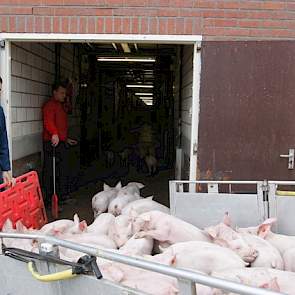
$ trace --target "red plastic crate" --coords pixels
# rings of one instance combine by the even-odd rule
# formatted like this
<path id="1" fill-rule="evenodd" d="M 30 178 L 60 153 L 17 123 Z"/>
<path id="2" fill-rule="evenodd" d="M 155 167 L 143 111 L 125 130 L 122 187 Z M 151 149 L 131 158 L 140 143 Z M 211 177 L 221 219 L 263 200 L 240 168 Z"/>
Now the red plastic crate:
<path id="1" fill-rule="evenodd" d="M 5 183 L 0 185 L 0 190 L 6 189 L 4 191 L 0 191 L 0 229 L 2 229 L 3 224 L 8 218 L 12 221 L 14 226 L 16 222 L 20 220 L 24 225 L 28 228 L 40 229 L 43 225 L 47 223 L 47 217 L 45 209 L 42 195 L 39 182 L 38 175 L 35 171 L 33 171 L 16 178 L 16 185 L 12 187 L 8 187 Z"/>

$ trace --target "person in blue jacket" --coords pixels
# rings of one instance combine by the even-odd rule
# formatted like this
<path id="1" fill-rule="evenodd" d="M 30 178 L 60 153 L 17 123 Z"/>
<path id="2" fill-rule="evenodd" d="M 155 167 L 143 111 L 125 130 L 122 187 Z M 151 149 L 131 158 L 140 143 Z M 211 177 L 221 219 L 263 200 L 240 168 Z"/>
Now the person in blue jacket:
<path id="1" fill-rule="evenodd" d="M 13 180 L 11 172 L 11 167 L 10 162 L 9 151 L 7 134 L 5 117 L 4 112 L 2 107 L 0 105 L 0 169 L 2 173 L 2 175 L 0 175 L 0 182 L 3 182 L 9 185 L 12 185 L 14 181 Z M 1 94 L 2 84 L 2 79 L 0 76 L 0 92 Z"/>

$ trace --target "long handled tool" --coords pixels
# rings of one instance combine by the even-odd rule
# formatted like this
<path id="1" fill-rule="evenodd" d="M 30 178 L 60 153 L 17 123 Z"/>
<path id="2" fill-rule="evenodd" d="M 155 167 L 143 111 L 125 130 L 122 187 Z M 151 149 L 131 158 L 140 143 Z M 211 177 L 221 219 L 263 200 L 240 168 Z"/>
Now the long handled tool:
<path id="1" fill-rule="evenodd" d="M 56 219 L 58 218 L 58 197 L 56 193 L 56 162 L 55 147 L 53 147 L 53 188 L 52 203 L 52 216 L 55 220 Z"/>

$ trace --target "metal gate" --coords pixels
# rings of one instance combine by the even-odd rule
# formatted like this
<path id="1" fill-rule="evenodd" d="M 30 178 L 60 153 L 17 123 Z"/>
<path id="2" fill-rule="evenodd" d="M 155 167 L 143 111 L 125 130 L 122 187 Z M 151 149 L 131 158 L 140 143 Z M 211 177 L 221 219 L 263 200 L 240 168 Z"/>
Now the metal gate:
<path id="1" fill-rule="evenodd" d="M 0 276 L 1 294 L 9 295 L 7 294 L 19 295 L 30 294 L 35 295 L 39 294 L 52 295 L 78 295 L 83 293 L 102 295 L 106 294 L 115 295 L 123 294 L 138 295 L 146 293 L 125 287 L 119 284 L 112 283 L 106 280 L 102 279 L 97 280 L 94 276 L 88 275 L 80 275 L 68 280 L 61 280 L 44 283 L 37 280 L 29 273 L 24 262 L 17 261 L 0 253 L 0 264 L 1 262 Z M 50 236 L 46 236 L 38 234 L 28 234 L 0 233 L 0 238 L 18 238 L 37 239 L 40 243 L 44 242 L 53 245 L 57 245 L 88 254 L 89 255 L 103 258 L 143 269 L 152 271 L 174 277 L 178 280 L 179 295 L 196 295 L 196 290 L 195 283 L 202 284 L 213 287 L 240 294 L 251 295 L 279 295 L 280 293 L 265 290 L 248 286 L 233 282 L 212 277 L 194 272 L 190 270 L 180 269 L 148 261 L 140 258 L 136 258 L 119 254 L 112 252 L 58 239 Z M 46 274 L 61 270 L 59 266 L 50 262 L 40 261 L 43 265 L 38 265 Z"/>
<path id="2" fill-rule="evenodd" d="M 283 234 L 291 235 L 295 235 L 295 213 L 294 215 L 295 209 L 295 181 L 269 181 L 268 183 L 269 189 L 268 193 L 269 211 L 269 217 L 277 217 L 277 222 L 273 226 L 273 230 L 278 233 Z M 279 186 L 286 187 L 289 189 L 287 190 L 278 190 Z"/>
<path id="3" fill-rule="evenodd" d="M 283 234 L 291 235 L 295 235 L 295 181 L 265 181 L 169 181 L 170 195 L 170 202 L 171 214 L 184 220 L 198 227 L 202 228 L 219 223 L 222 219 L 225 212 L 229 212 L 230 215 L 235 224 L 241 227 L 245 227 L 257 225 L 267 218 L 273 217 L 277 218 L 277 222 L 273 225 L 273 231 Z M 248 193 L 240 193 L 233 190 L 234 185 L 241 187 L 256 186 L 256 192 Z M 206 192 L 198 190 L 200 184 L 206 187 Z M 223 186 L 227 186 L 226 193 L 219 190 Z M 279 187 L 288 188 L 285 190 L 279 190 Z"/>
<path id="4" fill-rule="evenodd" d="M 170 181 L 170 204 L 171 214 L 180 218 L 198 227 L 202 228 L 219 223 L 222 219 L 225 212 L 229 212 L 234 222 L 240 226 L 247 227 L 261 222 L 268 217 L 268 205 L 265 198 L 264 189 L 265 183 L 262 181 Z M 240 193 L 232 191 L 234 185 L 242 187 L 251 185 L 256 187 L 256 193 Z M 207 189 L 203 192 L 198 191 L 198 185 L 205 185 Z M 221 186 L 227 186 L 227 193 L 220 190 Z"/>

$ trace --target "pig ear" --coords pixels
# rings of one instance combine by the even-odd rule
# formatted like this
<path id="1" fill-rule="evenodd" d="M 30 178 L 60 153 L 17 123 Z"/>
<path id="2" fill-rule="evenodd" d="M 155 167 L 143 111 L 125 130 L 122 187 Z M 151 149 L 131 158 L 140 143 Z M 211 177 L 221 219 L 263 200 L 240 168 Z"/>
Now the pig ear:
<path id="1" fill-rule="evenodd" d="M 276 222 L 277 222 L 277 219 L 275 218 L 268 218 L 270 219 L 266 219 L 261 225 L 259 225 L 258 229 L 258 233 L 257 233 L 259 237 L 265 238 L 270 231 L 271 230 L 271 226 Z"/>
<path id="2" fill-rule="evenodd" d="M 79 224 L 80 222 L 80 220 L 77 213 L 75 214 L 74 215 L 73 219 L 75 224 Z"/>
<path id="3" fill-rule="evenodd" d="M 172 254 L 170 260 L 170 265 L 176 265 L 177 257 L 176 259 L 176 255 L 177 254 L 173 253 L 174 252 L 172 247 L 171 250 Z"/>
<path id="4" fill-rule="evenodd" d="M 175 286 L 172 285 L 170 286 L 169 287 L 168 293 L 169 292 L 168 294 L 170 295 L 177 294 L 179 293 L 179 288 L 178 290 Z"/>
<path id="5" fill-rule="evenodd" d="M 133 208 L 132 206 L 129 213 L 129 217 L 132 219 L 137 217 L 138 215 L 138 214 Z"/>
<path id="6" fill-rule="evenodd" d="M 211 238 L 216 239 L 217 237 L 217 231 L 215 227 L 213 226 L 209 227 L 204 229 L 204 230 Z"/>
<path id="7" fill-rule="evenodd" d="M 24 233 L 26 231 L 26 227 L 24 226 L 20 220 L 16 222 L 16 228 L 17 232 L 22 233 Z"/>
<path id="8" fill-rule="evenodd" d="M 278 283 L 277 277 L 274 278 L 269 282 L 270 288 L 272 291 L 276 291 L 280 292 L 280 290 L 281 292 L 280 287 Z"/>
<path id="9" fill-rule="evenodd" d="M 259 286 L 259 288 L 268 289 L 273 291 L 277 291 L 280 292 L 280 288 L 278 282 L 277 283 L 277 279 L 276 277 L 270 280 L 270 281 Z"/>
<path id="10" fill-rule="evenodd" d="M 145 185 L 141 183 L 135 182 L 134 184 L 136 185 L 138 189 L 141 189 L 145 187 Z"/>
<path id="11" fill-rule="evenodd" d="M 245 285 L 249 285 L 249 283 L 247 279 L 248 278 L 245 278 L 239 275 L 235 276 L 241 281 L 239 282 Z"/>
<path id="12" fill-rule="evenodd" d="M 153 197 L 155 196 L 150 196 L 145 198 L 148 200 L 153 200 Z"/>
<path id="13" fill-rule="evenodd" d="M 116 186 L 115 188 L 117 189 L 121 189 L 122 187 L 121 181 L 119 181 Z"/>
<path id="14" fill-rule="evenodd" d="M 110 189 L 111 187 L 105 183 L 103 185 L 103 190 L 106 191 Z"/>
<path id="15" fill-rule="evenodd" d="M 176 263 L 176 253 L 175 255 L 171 249 L 168 254 L 167 252 L 164 254 L 158 254 L 161 255 L 163 258 L 162 263 L 169 266 L 177 264 Z"/>
<path id="16" fill-rule="evenodd" d="M 79 228 L 82 232 L 85 231 L 86 231 L 87 227 L 87 223 L 84 219 L 83 221 L 79 223 Z"/>
<path id="17" fill-rule="evenodd" d="M 12 221 L 8 218 L 9 219 L 6 219 L 5 223 L 4 223 L 2 228 L 2 232 L 12 232 L 13 230 L 13 225 Z"/>
<path id="18" fill-rule="evenodd" d="M 151 217 L 149 216 L 151 215 L 144 215 L 140 217 L 143 219 L 141 220 L 144 220 L 146 222 L 150 222 Z"/>
<path id="19" fill-rule="evenodd" d="M 223 223 L 228 226 L 231 227 L 231 222 L 232 224 L 230 217 L 229 218 L 229 213 L 227 212 L 225 212 L 225 214 L 223 218 Z"/>

